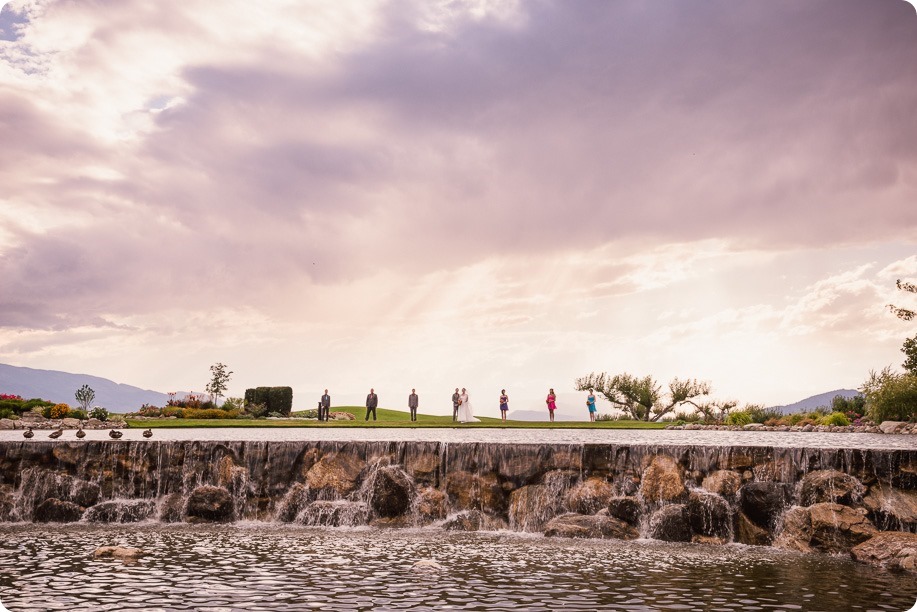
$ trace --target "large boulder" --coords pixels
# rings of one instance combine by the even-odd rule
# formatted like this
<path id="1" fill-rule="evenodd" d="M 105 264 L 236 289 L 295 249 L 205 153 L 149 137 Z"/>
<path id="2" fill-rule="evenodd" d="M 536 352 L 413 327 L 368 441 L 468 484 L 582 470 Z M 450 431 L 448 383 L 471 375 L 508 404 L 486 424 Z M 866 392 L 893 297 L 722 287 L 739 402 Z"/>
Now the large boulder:
<path id="1" fill-rule="evenodd" d="M 643 471 L 640 490 L 643 497 L 647 502 L 671 502 L 681 500 L 687 496 L 687 491 L 685 487 L 683 471 L 676 461 L 671 457 L 663 455 L 657 455 L 652 460 L 647 468 Z"/>
<path id="2" fill-rule="evenodd" d="M 427 523 L 445 518 L 447 514 L 447 499 L 445 493 L 437 489 L 431 488 L 425 488 L 418 491 L 414 504 L 418 519 L 423 523 Z"/>
<path id="3" fill-rule="evenodd" d="M 882 532 L 852 548 L 850 552 L 855 560 L 895 570 L 902 570 L 917 572 L 917 534 L 906 532 Z"/>
<path id="4" fill-rule="evenodd" d="M 509 517 L 509 523 L 511 528 L 516 531 L 538 532 L 543 530 L 545 523 L 559 513 L 561 504 L 556 492 L 553 488 L 545 485 L 527 485 L 512 492 L 510 496 Z"/>
<path id="5" fill-rule="evenodd" d="M 129 547 L 115 546 L 102 546 L 95 550 L 93 554 L 93 558 L 98 559 L 114 559 L 119 560 L 127 564 L 135 562 L 141 557 L 147 554 L 142 549 Z"/>
<path id="6" fill-rule="evenodd" d="M 186 518 L 192 522 L 204 521 L 211 522 L 225 522 L 234 520 L 234 507 L 231 495 L 225 488 L 208 485 L 204 485 L 194 489 L 188 499 L 186 510 Z"/>
<path id="7" fill-rule="evenodd" d="M 326 501 L 320 500 L 309 504 L 296 518 L 300 524 L 312 526 L 349 527 L 365 525 L 368 518 L 368 509 L 366 503 L 339 500 L 335 501 Z"/>
<path id="8" fill-rule="evenodd" d="M 153 500 L 125 500 L 123 501 L 110 501 L 100 503 L 87 509 L 85 515 L 86 520 L 90 522 L 111 523 L 123 523 L 138 522 L 149 518 L 157 508 Z"/>
<path id="9" fill-rule="evenodd" d="M 311 500 L 310 489 L 305 485 L 301 483 L 294 483 L 287 491 L 277 506 L 276 515 L 277 520 L 284 522 L 290 522 L 294 521 L 301 511 L 308 505 Z"/>
<path id="10" fill-rule="evenodd" d="M 377 517 L 391 518 L 404 515 L 410 509 L 414 491 L 414 487 L 410 478 L 400 467 L 394 466 L 381 467 L 375 472 L 368 501 L 371 510 Z"/>
<path id="11" fill-rule="evenodd" d="M 695 490 L 690 493 L 686 503 L 686 507 L 692 531 L 696 534 L 724 539 L 728 539 L 732 531 L 732 510 L 728 502 L 720 495 L 703 490 Z"/>
<path id="12" fill-rule="evenodd" d="M 545 526 L 544 535 L 550 537 L 589 538 L 612 539 L 635 539 L 639 537 L 637 530 L 623 521 L 608 516 L 598 515 L 586 515 L 574 513 L 567 513 L 551 519 Z"/>
<path id="13" fill-rule="evenodd" d="M 865 509 L 856 509 L 839 504 L 827 502 L 813 505 L 808 508 L 812 531 L 812 538 L 811 543 L 813 547 L 824 552 L 835 553 L 847 552 L 853 547 L 876 535 L 878 531 L 872 523 L 867 519 Z"/>
<path id="14" fill-rule="evenodd" d="M 497 475 L 491 473 L 475 474 L 465 471 L 450 472 L 446 478 L 446 493 L 453 508 L 461 510 L 470 509 L 477 509 L 494 514 L 503 514 L 507 508 L 507 495 Z"/>
<path id="15" fill-rule="evenodd" d="M 478 510 L 470 510 L 472 511 L 462 512 L 443 523 L 443 529 L 450 531 L 479 531 L 481 530 L 494 531 L 507 528 L 507 524 L 503 519 L 488 515 Z"/>
<path id="16" fill-rule="evenodd" d="M 777 519 L 781 515 L 791 496 L 792 491 L 790 486 L 784 483 L 774 482 L 748 482 L 739 491 L 739 500 L 740 508 L 748 518 L 760 527 L 768 530 L 772 529 Z"/>
<path id="17" fill-rule="evenodd" d="M 636 497 L 628 496 L 616 496 L 609 499 L 607 508 L 609 516 L 623 521 L 633 526 L 639 525 L 642 512 L 642 506 L 640 502 Z"/>
<path id="18" fill-rule="evenodd" d="M 731 497 L 735 495 L 740 487 L 742 482 L 741 477 L 738 473 L 728 470 L 718 470 L 708 474 L 703 480 L 701 486 L 706 490 L 724 497 Z"/>
<path id="19" fill-rule="evenodd" d="M 812 527 L 809 509 L 804 507 L 794 506 L 785 512 L 782 518 L 781 524 L 773 543 L 773 547 L 807 553 L 811 552 Z"/>
<path id="20" fill-rule="evenodd" d="M 11 430 L 16 429 L 16 423 L 12 419 L 4 418 L 0 418 L 0 430 Z"/>
<path id="21" fill-rule="evenodd" d="M 820 470 L 809 473 L 802 479 L 800 487 L 800 505 L 807 506 L 819 503 L 830 502 L 851 505 L 860 501 L 865 490 L 864 486 L 854 477 L 842 472 L 834 470 Z"/>
<path id="22" fill-rule="evenodd" d="M 897 530 L 912 530 L 917 524 L 917 491 L 896 489 L 885 485 L 877 484 L 870 488 L 869 493 L 863 498 L 863 503 L 874 523 L 882 529 Z"/>
<path id="23" fill-rule="evenodd" d="M 72 502 L 51 498 L 45 500 L 37 506 L 34 512 L 33 520 L 37 522 L 58 522 L 62 523 L 79 521 L 83 514 L 83 508 Z"/>
<path id="24" fill-rule="evenodd" d="M 306 481 L 310 489 L 334 498 L 343 498 L 356 488 L 359 477 L 365 466 L 365 462 L 352 454 L 346 453 L 333 453 L 323 457 L 309 469 L 306 475 Z"/>
<path id="25" fill-rule="evenodd" d="M 25 469 L 22 473 L 20 489 L 27 493 L 20 498 L 20 503 L 32 503 L 35 507 L 46 499 L 56 499 L 71 502 L 79 506 L 86 507 L 94 505 L 98 501 L 100 494 L 100 488 L 98 484 L 80 479 L 63 473 L 52 472 L 39 467 Z"/>
<path id="26" fill-rule="evenodd" d="M 740 511 L 735 513 L 734 534 L 734 538 L 736 542 L 748 545 L 765 546 L 769 545 L 771 541 L 771 536 L 769 531 L 760 527 L 750 520 L 743 512 Z"/>
<path id="27" fill-rule="evenodd" d="M 564 505 L 573 513 L 584 514 L 594 514 L 607 505 L 613 494 L 612 486 L 604 478 L 592 477 L 576 485 L 567 493 Z"/>
<path id="28" fill-rule="evenodd" d="M 663 507 L 652 514 L 649 523 L 649 534 L 651 538 L 672 542 L 689 542 L 692 538 L 692 531 L 686 506 L 682 504 L 672 504 Z"/>

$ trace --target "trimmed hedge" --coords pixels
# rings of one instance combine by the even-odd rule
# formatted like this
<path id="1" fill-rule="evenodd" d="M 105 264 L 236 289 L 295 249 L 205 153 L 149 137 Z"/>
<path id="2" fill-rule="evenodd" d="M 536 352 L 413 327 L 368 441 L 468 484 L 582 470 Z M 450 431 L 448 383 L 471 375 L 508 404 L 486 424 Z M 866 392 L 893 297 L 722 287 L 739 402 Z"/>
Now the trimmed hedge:
<path id="1" fill-rule="evenodd" d="M 293 392 L 291 387 L 285 386 L 279 387 L 261 387 L 246 389 L 244 396 L 244 401 L 246 406 L 253 405 L 261 405 L 266 407 L 265 413 L 278 413 L 284 416 L 289 416 L 292 409 Z"/>

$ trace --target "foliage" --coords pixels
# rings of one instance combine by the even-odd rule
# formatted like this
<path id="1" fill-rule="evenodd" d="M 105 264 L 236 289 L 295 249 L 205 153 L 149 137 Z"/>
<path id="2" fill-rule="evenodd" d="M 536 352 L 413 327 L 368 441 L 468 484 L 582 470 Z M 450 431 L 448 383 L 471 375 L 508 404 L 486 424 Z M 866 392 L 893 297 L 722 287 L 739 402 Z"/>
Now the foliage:
<path id="1" fill-rule="evenodd" d="M 227 366 L 220 362 L 210 366 L 211 376 L 211 380 L 207 385 L 205 390 L 210 394 L 212 402 L 216 404 L 220 398 L 228 388 L 228 383 L 233 373 L 232 371 L 227 371 Z"/>
<path id="2" fill-rule="evenodd" d="M 100 421 L 107 421 L 110 415 L 108 410 L 100 406 L 96 406 L 88 413 L 90 418 L 96 419 Z"/>
<path id="3" fill-rule="evenodd" d="M 917 375 L 917 334 L 914 337 L 905 339 L 901 351 L 905 354 L 906 358 L 902 366 L 909 374 Z"/>
<path id="4" fill-rule="evenodd" d="M 834 412 L 842 412 L 844 413 L 852 411 L 862 414 L 864 411 L 866 401 L 864 395 L 859 395 L 849 398 L 840 395 L 836 395 L 832 400 L 829 408 Z"/>
<path id="5" fill-rule="evenodd" d="M 846 426 L 850 425 L 850 420 L 843 412 L 834 412 L 819 419 L 819 425 L 836 426 Z"/>
<path id="6" fill-rule="evenodd" d="M 669 384 L 667 393 L 663 392 L 662 387 L 651 375 L 641 378 L 626 373 L 610 376 L 606 373 L 591 373 L 575 380 L 576 389 L 582 391 L 593 389 L 597 391 L 611 403 L 634 419 L 654 422 L 682 405 L 687 404 L 697 407 L 693 399 L 710 393 L 711 389 L 710 383 L 693 379 L 681 380 L 675 377 Z"/>
<path id="7" fill-rule="evenodd" d="M 68 418 L 74 418 L 82 421 L 87 419 L 87 412 L 81 409 L 77 409 L 73 408 L 68 412 Z"/>
<path id="8" fill-rule="evenodd" d="M 12 415 L 19 415 L 37 408 L 43 409 L 54 405 L 55 403 L 36 398 L 28 400 L 24 400 L 21 396 L 10 394 L 0 394 L 0 410 L 7 411 Z"/>
<path id="9" fill-rule="evenodd" d="M 902 421 L 917 420 L 917 374 L 907 373 L 895 373 L 888 366 L 879 372 L 871 371 L 868 380 L 862 384 L 860 391 L 866 396 L 866 410 L 870 418 L 877 423 L 887 420 L 897 420 Z"/>
<path id="10" fill-rule="evenodd" d="M 310 409 L 306 410 L 296 411 L 290 413 L 290 417 L 297 418 L 306 418 L 308 419 L 317 418 L 318 414 L 317 409 Z"/>
<path id="11" fill-rule="evenodd" d="M 69 415 L 70 407 L 65 403 L 61 403 L 45 407 L 42 412 L 43 416 L 50 419 L 60 419 L 65 418 Z"/>
<path id="12" fill-rule="evenodd" d="M 197 409 L 187 408 L 183 410 L 183 418 L 188 419 L 233 419 L 239 417 L 239 411 L 235 410 L 224 410 L 215 408 L 205 409 Z"/>
<path id="13" fill-rule="evenodd" d="M 760 423 L 762 424 L 769 420 L 782 418 L 783 414 L 778 408 L 766 408 L 761 405 L 746 405 L 742 410 L 747 413 L 753 423 Z"/>
<path id="14" fill-rule="evenodd" d="M 906 321 L 912 320 L 917 316 L 917 312 L 904 308 L 899 308 L 889 303 L 888 307 L 896 316 Z M 899 290 L 912 293 L 917 293 L 917 285 L 908 282 L 904 282 L 898 278 L 896 285 Z"/>
<path id="15" fill-rule="evenodd" d="M 233 410 L 233 409 L 241 411 L 244 407 L 244 399 L 237 397 L 227 397 L 221 409 L 228 410 Z"/>
<path id="16" fill-rule="evenodd" d="M 21 396 L 14 394 L 10 394 L 0 393 L 0 401 L 4 400 L 23 401 L 23 399 Z"/>
<path id="17" fill-rule="evenodd" d="M 269 412 L 267 416 L 271 418 L 283 418 L 284 415 L 278 412 Z"/>
<path id="18" fill-rule="evenodd" d="M 17 414 L 10 408 L 6 407 L 0 407 L 0 419 L 10 419 L 14 416 Z"/>
<path id="19" fill-rule="evenodd" d="M 162 417 L 169 417 L 184 418 L 184 409 L 179 407 L 173 406 L 167 406 L 162 408 L 161 413 Z"/>
<path id="20" fill-rule="evenodd" d="M 162 413 L 160 408 L 153 405 L 143 404 L 138 412 L 139 415 L 145 417 L 156 417 L 161 416 Z"/>
<path id="21" fill-rule="evenodd" d="M 732 412 L 726 417 L 725 423 L 728 425 L 734 425 L 743 426 L 752 423 L 752 416 L 746 411 L 741 410 Z"/>
<path id="22" fill-rule="evenodd" d="M 267 405 L 266 403 L 247 403 L 244 409 L 247 414 L 254 418 L 262 418 L 266 416 L 268 412 Z"/>
<path id="23" fill-rule="evenodd" d="M 80 407 L 84 412 L 89 410 L 89 407 L 95 398 L 95 394 L 94 390 L 90 388 L 88 384 L 85 384 L 75 392 L 75 397 Z"/>
<path id="24" fill-rule="evenodd" d="M 255 414 L 249 406 L 255 404 L 263 404 L 267 413 L 277 413 L 282 416 L 289 415 L 292 409 L 292 404 L 293 394 L 292 387 L 259 387 L 251 389 L 246 389 L 244 399 L 246 410 L 250 413 Z"/>

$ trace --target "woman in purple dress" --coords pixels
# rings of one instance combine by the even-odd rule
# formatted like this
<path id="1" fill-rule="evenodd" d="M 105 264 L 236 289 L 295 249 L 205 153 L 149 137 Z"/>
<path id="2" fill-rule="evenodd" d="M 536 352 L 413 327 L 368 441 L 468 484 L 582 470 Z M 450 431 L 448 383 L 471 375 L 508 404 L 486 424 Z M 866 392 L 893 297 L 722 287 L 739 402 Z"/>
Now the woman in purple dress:
<path id="1" fill-rule="evenodd" d="M 556 396 L 553 388 L 549 390 L 549 393 L 546 399 L 546 403 L 549 411 L 550 422 L 554 422 L 554 412 L 556 408 Z"/>
<path id="2" fill-rule="evenodd" d="M 505 389 L 503 389 L 500 396 L 499 401 L 499 407 L 502 421 L 506 421 L 507 417 L 508 407 L 508 397 L 506 393 Z"/>

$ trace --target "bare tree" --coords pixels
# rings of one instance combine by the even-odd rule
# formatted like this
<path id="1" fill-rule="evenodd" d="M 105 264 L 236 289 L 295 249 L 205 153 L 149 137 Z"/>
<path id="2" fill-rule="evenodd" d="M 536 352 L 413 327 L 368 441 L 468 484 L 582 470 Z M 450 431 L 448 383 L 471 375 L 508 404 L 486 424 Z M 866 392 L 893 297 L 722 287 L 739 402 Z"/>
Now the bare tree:
<path id="1" fill-rule="evenodd" d="M 656 421 L 663 416 L 672 412 L 678 407 L 688 403 L 695 408 L 700 407 L 694 400 L 711 392 L 711 383 L 694 379 L 681 380 L 675 377 L 669 384 L 666 393 L 663 388 L 652 376 L 638 377 L 625 373 L 612 376 L 606 373 L 591 373 L 575 380 L 577 390 L 587 390 L 592 389 L 599 392 L 607 400 L 635 420 Z"/>

